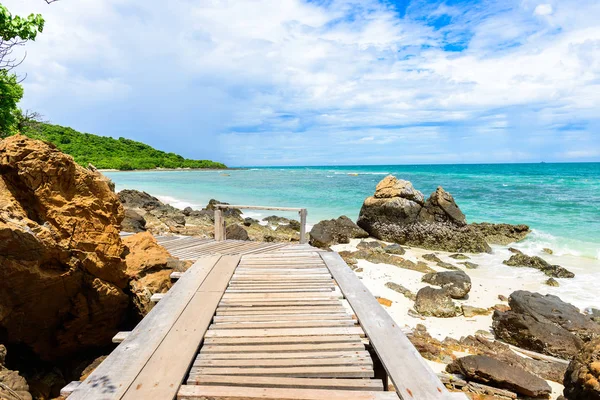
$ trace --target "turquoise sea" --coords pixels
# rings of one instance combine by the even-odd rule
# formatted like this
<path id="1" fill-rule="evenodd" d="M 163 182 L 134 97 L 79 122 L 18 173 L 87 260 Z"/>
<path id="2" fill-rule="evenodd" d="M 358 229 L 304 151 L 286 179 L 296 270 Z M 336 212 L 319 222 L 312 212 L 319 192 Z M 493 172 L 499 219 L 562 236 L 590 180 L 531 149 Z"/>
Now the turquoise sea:
<path id="1" fill-rule="evenodd" d="M 212 197 L 224 202 L 250 205 L 307 207 L 309 224 L 344 215 L 356 219 L 364 198 L 373 194 L 377 183 L 388 173 L 409 181 L 427 196 L 439 185 L 450 192 L 470 222 L 523 223 L 530 225 L 534 231 L 524 244 L 538 249 L 549 247 L 559 254 L 567 254 L 600 260 L 600 163 L 559 164 L 426 165 L 306 167 L 266 167 L 239 169 L 224 171 L 181 171 L 109 172 L 105 173 L 116 183 L 117 191 L 126 188 L 143 190 L 177 207 L 203 207 Z"/>

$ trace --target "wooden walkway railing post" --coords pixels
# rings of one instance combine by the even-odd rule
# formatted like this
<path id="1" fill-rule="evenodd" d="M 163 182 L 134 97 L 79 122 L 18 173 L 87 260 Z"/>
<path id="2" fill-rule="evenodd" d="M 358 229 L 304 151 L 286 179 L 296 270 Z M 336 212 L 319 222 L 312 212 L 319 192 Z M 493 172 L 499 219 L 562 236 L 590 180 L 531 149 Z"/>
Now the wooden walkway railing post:
<path id="1" fill-rule="evenodd" d="M 214 218 L 215 224 L 215 241 L 221 241 L 226 240 L 226 233 L 224 216 L 222 210 L 227 209 L 244 209 L 263 210 L 286 211 L 298 212 L 300 219 L 300 244 L 306 244 L 308 241 L 306 232 L 307 210 L 306 208 L 273 207 L 265 206 L 230 205 L 227 204 L 215 204 L 215 214 Z"/>

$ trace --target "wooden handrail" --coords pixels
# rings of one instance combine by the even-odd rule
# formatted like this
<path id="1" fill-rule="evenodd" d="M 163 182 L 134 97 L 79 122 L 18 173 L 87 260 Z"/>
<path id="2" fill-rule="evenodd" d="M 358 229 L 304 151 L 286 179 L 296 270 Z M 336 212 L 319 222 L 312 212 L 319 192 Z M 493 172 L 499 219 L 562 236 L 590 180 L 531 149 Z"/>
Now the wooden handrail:
<path id="1" fill-rule="evenodd" d="M 234 208 L 239 209 L 265 210 L 284 211 L 298 212 L 300 219 L 300 243 L 303 244 L 307 243 L 306 232 L 307 208 L 301 208 L 280 207 L 264 206 L 234 205 L 224 204 L 215 204 L 215 213 L 214 217 L 215 225 L 215 241 L 222 241 L 226 239 L 225 221 L 223 217 L 222 209 L 230 209 Z"/>

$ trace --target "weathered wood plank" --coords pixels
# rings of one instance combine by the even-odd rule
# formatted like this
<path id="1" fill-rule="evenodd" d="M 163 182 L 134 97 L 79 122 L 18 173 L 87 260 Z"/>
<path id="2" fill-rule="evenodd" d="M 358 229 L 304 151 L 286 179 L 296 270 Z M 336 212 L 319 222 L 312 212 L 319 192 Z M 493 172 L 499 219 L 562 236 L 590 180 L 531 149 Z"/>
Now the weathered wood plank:
<path id="1" fill-rule="evenodd" d="M 203 359 L 210 360 L 227 360 L 234 359 L 239 360 L 244 359 L 249 360 L 272 359 L 283 359 L 324 358 L 346 358 L 369 357 L 368 351 L 364 350 L 359 350 L 355 351 L 319 351 L 295 352 L 283 352 L 241 353 L 202 353 L 198 355 L 197 360 Z"/>
<path id="2" fill-rule="evenodd" d="M 256 368 L 248 367 L 198 367 L 194 368 L 194 373 L 201 375 L 233 375 L 256 376 L 304 377 L 311 378 L 317 377 L 326 378 L 334 378 L 338 377 L 343 378 L 370 378 L 374 377 L 374 372 L 372 367 L 368 366 L 317 366 L 313 367 L 260 367 Z"/>
<path id="3" fill-rule="evenodd" d="M 299 312 L 305 313 L 309 312 L 314 313 L 328 314 L 333 313 L 335 314 L 340 313 L 347 313 L 347 310 L 343 307 L 339 305 L 329 306 L 331 307 L 313 306 L 307 306 L 272 307 L 261 307 L 260 309 L 244 308 L 218 308 L 216 315 L 219 316 L 224 316 L 226 315 L 231 316 L 238 315 L 242 316 L 247 315 L 258 315 L 295 314 Z"/>
<path id="4" fill-rule="evenodd" d="M 210 330 L 206 333 L 206 337 L 253 337 L 276 336 L 310 336 L 321 335 L 325 336 L 334 335 L 359 335 L 364 336 L 364 330 L 360 327 L 336 327 L 334 328 L 328 327 L 326 328 L 294 328 L 252 329 L 234 329 Z"/>
<path id="5" fill-rule="evenodd" d="M 281 314 L 263 315 L 221 316 L 215 316 L 213 320 L 215 324 L 231 322 L 242 322 L 246 321 L 250 322 L 271 321 L 298 321 L 321 320 L 351 320 L 351 316 L 347 313 L 327 314 L 311 314 L 295 313 L 293 314 Z"/>
<path id="6" fill-rule="evenodd" d="M 250 345 L 259 344 L 292 344 L 296 343 L 307 344 L 330 343 L 355 343 L 362 344 L 362 338 L 358 335 L 332 335 L 328 336 L 296 336 L 252 337 L 241 338 L 229 337 L 217 337 L 213 338 L 209 337 L 205 338 L 204 345 L 215 344 L 246 344 Z M 204 350 L 205 346 L 201 349 Z"/>
<path id="7" fill-rule="evenodd" d="M 112 342 L 115 343 L 120 343 L 124 341 L 131 333 L 130 331 L 120 331 L 122 332 L 118 332 L 114 337 L 113 335 Z"/>
<path id="8" fill-rule="evenodd" d="M 336 342 L 330 343 L 316 343 L 308 344 L 304 343 L 288 344 L 273 344 L 241 345 L 226 344 L 220 345 L 218 344 L 204 345 L 201 350 L 201 354 L 206 353 L 252 353 L 275 352 L 296 352 L 319 351 L 337 351 L 360 350 L 364 350 L 365 346 L 359 342 L 342 343 Z"/>
<path id="9" fill-rule="evenodd" d="M 257 387 L 212 386 L 190 385 L 183 385 L 178 394 L 178 399 L 185 400 L 196 400 L 200 399 L 207 400 L 254 400 L 258 399 L 267 400 L 398 400 L 398 396 L 392 392 L 337 390 L 307 389 L 283 388 L 275 388 L 269 389 Z"/>
<path id="10" fill-rule="evenodd" d="M 257 387 L 288 388 L 304 388 L 338 390 L 353 390 L 376 391 L 383 391 L 383 384 L 381 380 L 369 379 L 345 379 L 341 378 L 335 379 L 303 378 L 262 377 L 229 376 L 209 375 L 195 375 L 187 380 L 187 384 L 206 385 L 238 386 Z"/>
<path id="11" fill-rule="evenodd" d="M 186 308 L 136 378 L 122 398 L 124 400 L 147 399 L 170 399 L 174 397 L 185 376 L 187 370 L 194 359 L 201 341 L 210 324 L 217 305 L 239 261 L 239 256 L 223 256 L 216 264 L 204 281 Z"/>
<path id="12" fill-rule="evenodd" d="M 429 367 L 399 327 L 337 253 L 328 253 L 322 252 L 321 256 L 350 304 L 396 389 L 402 398 L 429 400 L 450 398 L 449 393 L 433 371 Z"/>
<path id="13" fill-rule="evenodd" d="M 312 320 L 290 321 L 240 321 L 222 322 L 213 324 L 210 329 L 257 329 L 280 328 L 295 328 L 293 327 L 304 328 L 331 327 L 348 326 L 352 326 L 356 325 L 357 321 L 346 319 L 344 320 Z"/>
<path id="14" fill-rule="evenodd" d="M 70 396 L 70 400 L 107 400 L 120 399 L 172 327 L 220 257 L 216 256 L 204 259 L 194 264 L 182 277 L 176 284 L 177 290 L 169 291 L 164 299 L 156 305 L 131 333 Z"/>
<path id="15" fill-rule="evenodd" d="M 374 361 L 368 356 L 364 357 L 358 357 L 350 358 L 346 357 L 328 358 L 311 358 L 293 359 L 289 358 L 277 359 L 213 359 L 201 358 L 194 361 L 193 367 L 240 367 L 264 368 L 271 367 L 289 367 L 328 366 L 372 366 Z"/>

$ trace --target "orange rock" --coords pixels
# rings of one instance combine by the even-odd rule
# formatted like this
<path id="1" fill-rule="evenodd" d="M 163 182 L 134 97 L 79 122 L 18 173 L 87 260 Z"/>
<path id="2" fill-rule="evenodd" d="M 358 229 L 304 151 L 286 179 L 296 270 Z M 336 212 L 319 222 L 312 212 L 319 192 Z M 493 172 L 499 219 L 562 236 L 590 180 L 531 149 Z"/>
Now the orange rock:
<path id="1" fill-rule="evenodd" d="M 104 179 L 76 164 L 73 159 L 49 144 L 18 135 L 0 141 L 0 283 L 0 342 L 26 345 L 45 360 L 65 356 L 82 349 L 109 343 L 123 317 L 129 299 L 122 290 L 127 284 L 125 265 L 121 257 L 124 250 L 119 234 L 123 210 L 117 197 Z"/>
<path id="2" fill-rule="evenodd" d="M 127 249 L 125 260 L 127 267 L 127 274 L 130 279 L 130 290 L 133 295 L 133 303 L 137 310 L 139 316 L 142 317 L 148 313 L 152 306 L 150 299 L 154 293 L 164 293 L 172 286 L 170 276 L 171 272 L 175 270 L 180 271 L 184 271 L 187 267 L 186 263 L 173 258 L 165 248 L 158 244 L 152 234 L 146 232 L 142 232 L 131 236 L 126 237 L 123 241 Z"/>
<path id="3" fill-rule="evenodd" d="M 382 305 L 389 307 L 392 305 L 392 301 L 390 300 L 385 298 L 377 297 L 377 301 Z"/>

